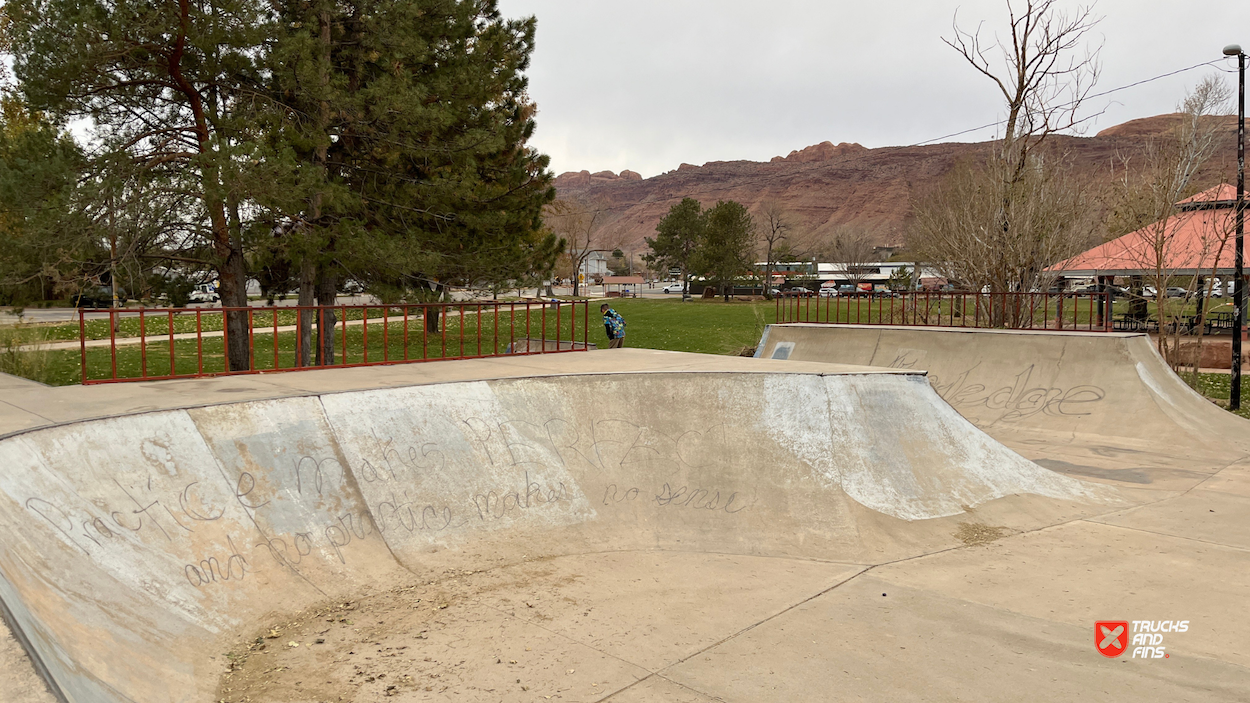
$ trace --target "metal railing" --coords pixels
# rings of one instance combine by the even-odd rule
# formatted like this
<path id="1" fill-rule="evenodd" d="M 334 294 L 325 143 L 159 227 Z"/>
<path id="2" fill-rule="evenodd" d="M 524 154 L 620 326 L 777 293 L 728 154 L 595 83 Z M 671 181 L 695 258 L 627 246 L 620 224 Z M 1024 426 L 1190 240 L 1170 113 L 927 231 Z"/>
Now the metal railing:
<path id="1" fill-rule="evenodd" d="M 1107 332 L 1113 329 L 1112 300 L 1108 293 L 1051 294 L 1045 293 L 977 293 L 916 291 L 904 293 L 862 293 L 830 297 L 818 296 L 777 298 L 776 317 L 778 323 L 797 322 L 813 323 L 978 328 L 1072 330 Z"/>
<path id="2" fill-rule="evenodd" d="M 589 306 L 586 301 L 491 302 L 177 309 L 173 308 L 108 309 L 90 313 L 79 309 L 81 380 L 84 385 L 120 382 L 266 373 L 317 368 L 343 368 L 460 359 L 583 351 L 588 349 Z"/>

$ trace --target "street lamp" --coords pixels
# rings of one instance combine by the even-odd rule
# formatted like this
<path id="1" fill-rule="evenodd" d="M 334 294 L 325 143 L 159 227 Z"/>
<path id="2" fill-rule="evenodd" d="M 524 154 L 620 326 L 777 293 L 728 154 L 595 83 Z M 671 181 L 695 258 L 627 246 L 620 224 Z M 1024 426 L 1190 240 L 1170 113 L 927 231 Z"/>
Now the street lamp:
<path id="1" fill-rule="evenodd" d="M 1229 409 L 1240 410 L 1241 392 L 1242 333 L 1244 321 L 1245 283 L 1244 260 L 1244 212 L 1245 166 L 1244 152 L 1245 142 L 1245 85 L 1246 55 L 1239 45 L 1233 44 L 1222 49 L 1225 56 L 1237 56 L 1239 81 L 1238 106 L 1238 170 L 1235 208 L 1235 259 L 1234 310 Z"/>

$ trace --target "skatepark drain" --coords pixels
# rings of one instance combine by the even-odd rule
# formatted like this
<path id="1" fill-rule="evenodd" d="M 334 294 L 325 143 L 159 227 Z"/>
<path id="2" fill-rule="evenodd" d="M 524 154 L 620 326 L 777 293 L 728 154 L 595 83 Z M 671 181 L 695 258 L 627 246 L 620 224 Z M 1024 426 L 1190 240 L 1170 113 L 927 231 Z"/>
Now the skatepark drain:
<path id="1" fill-rule="evenodd" d="M 984 525 L 986 524 L 965 522 L 959 524 L 954 536 L 966 545 L 986 544 L 994 541 L 1006 534 L 1006 528 Z"/>

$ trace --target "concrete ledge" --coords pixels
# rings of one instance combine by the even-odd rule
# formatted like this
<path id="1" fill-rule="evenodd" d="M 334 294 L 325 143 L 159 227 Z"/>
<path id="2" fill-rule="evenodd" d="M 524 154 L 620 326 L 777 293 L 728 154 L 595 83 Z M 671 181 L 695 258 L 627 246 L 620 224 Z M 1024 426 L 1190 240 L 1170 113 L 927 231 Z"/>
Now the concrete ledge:
<path id="1" fill-rule="evenodd" d="M 1145 337 L 1147 333 L 1135 332 L 1106 332 L 1083 330 L 1055 330 L 1035 329 L 1021 330 L 986 328 L 892 325 L 865 325 L 834 323 L 806 323 L 795 322 L 774 324 L 769 327 L 786 328 L 831 328 L 871 330 L 908 331 L 930 333 L 965 333 L 1022 336 L 1088 336 L 1122 338 Z"/>
<path id="2" fill-rule="evenodd" d="M 0 438 L 58 424 L 173 409 L 200 407 L 249 401 L 466 381 L 593 374 L 658 373 L 814 373 L 820 375 L 856 373 L 924 373 L 917 371 L 822 363 L 798 364 L 724 356 L 629 348 L 625 349 L 522 355 L 466 360 L 421 362 L 368 367 L 316 369 L 233 376 L 77 386 L 52 387 L 0 373 Z"/>

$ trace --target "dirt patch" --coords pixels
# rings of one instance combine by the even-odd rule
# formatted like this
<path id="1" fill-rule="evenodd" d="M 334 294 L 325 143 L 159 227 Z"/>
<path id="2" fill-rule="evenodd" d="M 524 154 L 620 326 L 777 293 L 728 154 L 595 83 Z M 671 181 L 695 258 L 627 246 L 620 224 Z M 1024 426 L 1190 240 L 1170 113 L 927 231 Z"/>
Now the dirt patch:
<path id="1" fill-rule="evenodd" d="M 1007 534 L 1006 528 L 986 525 L 979 523 L 964 522 L 959 524 L 954 536 L 966 545 L 986 544 L 994 541 Z"/>
<path id="2" fill-rule="evenodd" d="M 504 687 L 526 692 L 533 678 L 517 668 L 516 652 L 491 651 L 491 633 L 482 628 L 491 619 L 476 612 L 483 596 L 501 588 L 519 588 L 550 575 L 539 568 L 511 578 L 502 573 L 452 572 L 439 581 L 408 585 L 362 599 L 331 602 L 301 612 L 291 619 L 270 623 L 226 654 L 227 669 L 220 682 L 218 700 L 226 703 L 270 701 L 348 701 L 395 697 L 418 700 L 453 689 L 466 693 L 498 694 Z M 479 677 L 470 673 L 487 660 L 500 667 L 499 676 Z M 558 591 L 560 580 L 546 585 Z"/>
<path id="3" fill-rule="evenodd" d="M 325 603 L 284 620 L 262 623 L 226 655 L 228 669 L 220 675 L 215 700 L 222 703 L 306 703 L 442 701 L 481 703 L 602 700 L 812 595 L 824 591 L 858 571 L 860 567 L 764 557 L 660 552 L 612 552 L 537 560 L 486 571 L 449 573 L 437 581 L 408 584 L 370 597 Z"/>

